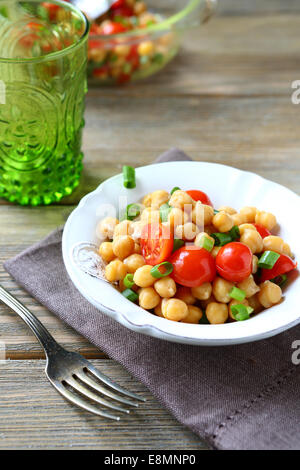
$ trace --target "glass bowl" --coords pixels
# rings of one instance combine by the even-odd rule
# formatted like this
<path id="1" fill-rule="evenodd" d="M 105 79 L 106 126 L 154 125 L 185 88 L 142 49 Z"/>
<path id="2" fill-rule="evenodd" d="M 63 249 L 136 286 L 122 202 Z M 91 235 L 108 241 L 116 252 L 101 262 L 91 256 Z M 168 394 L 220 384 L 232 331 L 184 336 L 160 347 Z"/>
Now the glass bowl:
<path id="1" fill-rule="evenodd" d="M 141 29 L 135 29 L 118 34 L 108 35 L 94 35 L 92 26 L 89 41 L 88 62 L 88 76 L 90 85 L 119 85 L 149 77 L 164 68 L 178 53 L 184 31 L 207 21 L 213 13 L 218 0 L 163 0 L 145 0 L 148 11 L 157 17 L 158 23 L 147 26 Z"/>

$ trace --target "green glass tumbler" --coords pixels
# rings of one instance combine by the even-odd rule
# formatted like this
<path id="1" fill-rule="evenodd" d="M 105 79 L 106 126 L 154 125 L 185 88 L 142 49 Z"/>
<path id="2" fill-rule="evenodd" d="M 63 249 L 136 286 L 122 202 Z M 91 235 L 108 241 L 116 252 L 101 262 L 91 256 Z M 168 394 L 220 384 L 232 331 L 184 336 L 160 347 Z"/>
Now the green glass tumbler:
<path id="1" fill-rule="evenodd" d="M 69 3 L 58 1 L 49 2 L 31 1 L 0 0 L 0 196 L 23 205 L 37 205 L 53 203 L 70 194 L 79 183 L 82 167 L 83 155 L 81 151 L 82 132 L 84 125 L 84 101 L 87 90 L 86 74 L 87 62 L 87 42 L 89 29 L 88 22 L 84 15 Z"/>

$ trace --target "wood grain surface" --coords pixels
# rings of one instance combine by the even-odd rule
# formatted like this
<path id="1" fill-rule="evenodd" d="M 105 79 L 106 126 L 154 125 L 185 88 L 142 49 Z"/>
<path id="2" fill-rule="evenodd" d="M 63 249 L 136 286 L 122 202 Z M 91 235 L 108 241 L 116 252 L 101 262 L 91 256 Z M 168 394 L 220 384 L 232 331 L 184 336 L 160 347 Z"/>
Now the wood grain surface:
<path id="1" fill-rule="evenodd" d="M 83 195 L 92 190 L 104 179 L 119 172 L 123 164 L 142 165 L 150 163 L 161 153 L 173 146 L 180 147 L 196 160 L 211 161 L 231 165 L 244 170 L 252 171 L 286 186 L 300 194 L 300 163 L 298 121 L 300 107 L 291 103 L 292 81 L 300 79 L 299 64 L 300 1 L 296 0 L 221 0 L 217 15 L 207 25 L 186 34 L 180 55 L 163 71 L 151 79 L 122 88 L 90 89 L 87 99 L 86 122 L 84 137 L 85 168 L 79 189 L 58 205 L 45 208 L 23 208 L 11 205 L 5 200 L 0 200 L 0 282 L 29 307 L 41 320 L 60 343 L 69 349 L 79 351 L 87 357 L 97 359 L 95 363 L 121 384 L 146 395 L 149 399 L 145 407 L 118 425 L 94 418 L 70 406 L 50 387 L 43 374 L 44 355 L 39 344 L 22 321 L 7 308 L 0 305 L 0 341 L 5 342 L 8 362 L 0 364 L 0 449 L 38 448 L 113 449 L 199 449 L 205 447 L 198 438 L 175 421 L 148 393 L 142 386 L 100 351 L 42 307 L 16 284 L 4 270 L 3 262 L 45 236 L 52 230 L 63 224 L 74 207 Z"/>

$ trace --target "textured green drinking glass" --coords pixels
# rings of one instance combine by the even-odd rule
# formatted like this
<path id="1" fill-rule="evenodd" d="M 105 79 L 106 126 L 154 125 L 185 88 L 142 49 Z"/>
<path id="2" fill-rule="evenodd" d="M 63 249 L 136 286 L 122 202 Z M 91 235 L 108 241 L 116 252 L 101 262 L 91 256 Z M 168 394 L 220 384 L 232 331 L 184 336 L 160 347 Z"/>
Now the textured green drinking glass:
<path id="1" fill-rule="evenodd" d="M 23 205 L 33 205 L 48 204 L 59 201 L 63 196 L 70 195 L 79 182 L 82 166 L 81 140 L 84 123 L 84 100 L 87 89 L 86 80 L 88 23 L 84 15 L 70 4 L 58 1 L 48 2 L 30 1 L 0 0 L 0 196 Z"/>

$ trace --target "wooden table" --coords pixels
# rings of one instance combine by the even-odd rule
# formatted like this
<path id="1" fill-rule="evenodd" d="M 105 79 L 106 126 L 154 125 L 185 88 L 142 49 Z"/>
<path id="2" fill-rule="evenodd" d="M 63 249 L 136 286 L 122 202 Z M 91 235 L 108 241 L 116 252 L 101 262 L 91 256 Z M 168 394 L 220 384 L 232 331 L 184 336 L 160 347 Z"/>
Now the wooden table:
<path id="1" fill-rule="evenodd" d="M 44 355 L 39 345 L 27 327 L 6 307 L 0 306 L 0 339 L 6 343 L 8 361 L 0 366 L 0 449 L 54 448 L 91 449 L 201 449 L 206 447 L 196 436 L 176 422 L 138 382 L 133 379 L 117 364 L 29 297 L 10 277 L 3 269 L 2 262 L 39 240 L 64 222 L 83 194 L 95 188 L 101 181 L 120 171 L 122 164 L 139 165 L 150 163 L 156 156 L 172 146 L 180 147 L 195 159 L 223 163 L 254 172 L 285 185 L 300 194 L 300 162 L 298 122 L 300 109 L 291 102 L 291 82 L 300 78 L 299 66 L 300 44 L 300 3 L 296 0 L 221 0 L 217 16 L 207 25 L 186 35 L 183 49 L 179 57 L 160 74 L 148 81 L 121 89 L 91 89 L 87 98 L 86 126 L 84 136 L 85 168 L 81 186 L 69 199 L 56 206 L 37 208 L 22 208 L 0 201 L 0 282 L 29 307 L 41 320 L 59 342 L 67 348 L 81 352 L 102 370 L 123 385 L 144 394 L 149 400 L 138 413 L 117 425 L 81 412 L 65 402 L 48 383 L 44 375 Z"/>

